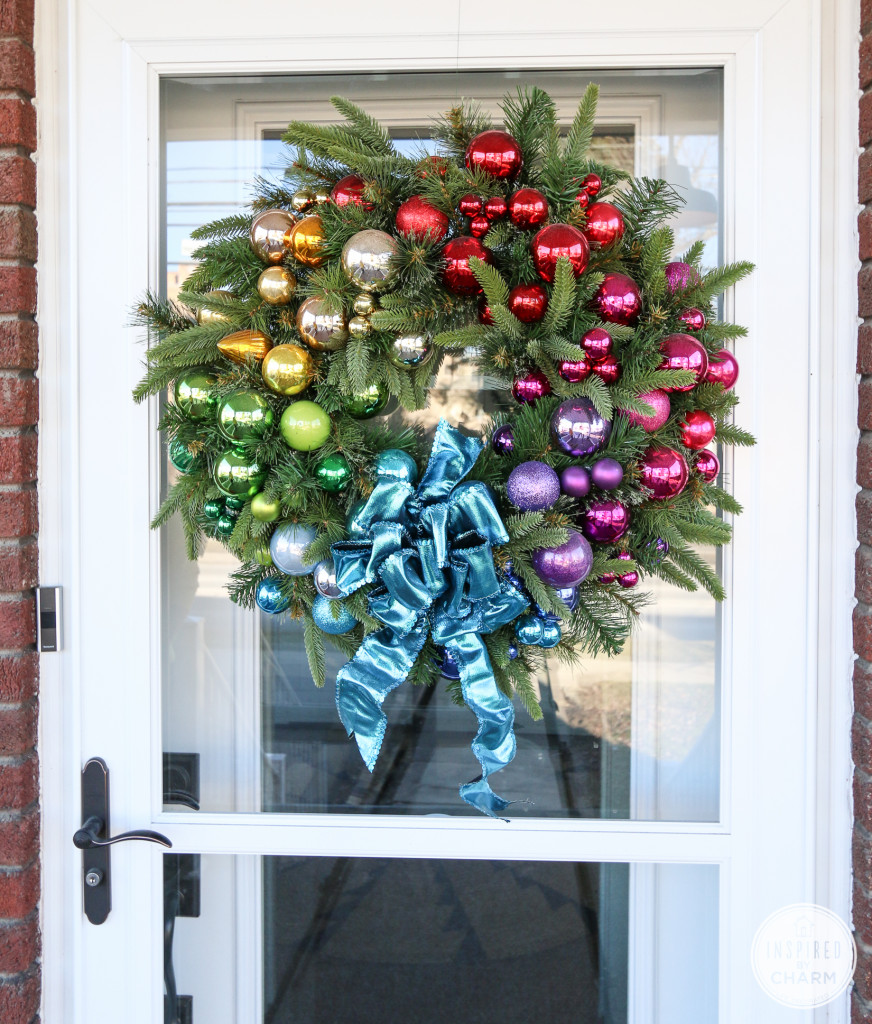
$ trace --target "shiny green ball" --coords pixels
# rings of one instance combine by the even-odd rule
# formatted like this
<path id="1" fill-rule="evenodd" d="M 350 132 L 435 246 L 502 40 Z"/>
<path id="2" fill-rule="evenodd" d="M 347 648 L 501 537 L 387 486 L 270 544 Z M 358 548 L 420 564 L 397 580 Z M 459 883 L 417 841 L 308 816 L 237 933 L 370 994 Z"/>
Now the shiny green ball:
<path id="1" fill-rule="evenodd" d="M 265 436 L 273 425 L 274 414 L 268 400 L 256 391 L 248 389 L 238 391 L 226 396 L 218 405 L 217 422 L 221 433 L 231 442 L 257 439 Z"/>
<path id="2" fill-rule="evenodd" d="M 418 470 L 414 459 L 404 451 L 397 449 L 388 449 L 379 454 L 375 463 L 375 474 L 378 479 L 386 479 L 413 484 L 417 481 Z"/>
<path id="3" fill-rule="evenodd" d="M 192 369 L 185 372 L 175 380 L 174 391 L 175 404 L 188 419 L 200 421 L 208 419 L 214 416 L 216 401 L 211 390 L 215 383 L 216 376 L 204 369 Z"/>
<path id="4" fill-rule="evenodd" d="M 266 478 L 266 472 L 250 455 L 235 449 L 224 452 L 215 466 L 213 477 L 218 488 L 226 497 L 241 498 L 253 497 L 262 487 Z"/>
<path id="5" fill-rule="evenodd" d="M 251 512 L 253 517 L 259 521 L 267 523 L 275 521 L 279 517 L 281 510 L 281 505 L 278 499 L 268 499 L 263 493 L 259 493 L 252 498 L 251 505 Z"/>
<path id="6" fill-rule="evenodd" d="M 317 464 L 315 474 L 321 488 L 329 493 L 339 493 L 347 489 L 351 482 L 352 476 L 352 469 L 346 458 L 340 454 L 333 454 L 326 457 Z"/>
<path id="7" fill-rule="evenodd" d="M 228 515 L 225 511 L 218 519 L 216 525 L 216 532 L 219 537 L 225 539 L 229 538 L 233 532 L 236 522 L 235 517 Z"/>
<path id="8" fill-rule="evenodd" d="M 360 499 L 352 505 L 347 514 L 346 521 L 346 527 L 350 539 L 355 540 L 365 537 L 367 532 L 357 521 L 357 516 L 366 504 L 366 499 Z"/>
<path id="9" fill-rule="evenodd" d="M 330 415 L 318 404 L 309 400 L 300 400 L 289 405 L 283 412 L 280 422 L 280 430 L 285 441 L 292 449 L 300 451 L 312 451 L 321 446 L 329 437 L 331 428 Z"/>
<path id="10" fill-rule="evenodd" d="M 386 388 L 382 383 L 370 385 L 365 391 L 355 394 L 349 398 L 345 399 L 344 406 L 346 412 L 351 416 L 358 419 L 366 419 L 374 416 L 386 406 L 389 399 L 389 394 Z"/>
<path id="11" fill-rule="evenodd" d="M 203 508 L 203 515 L 208 519 L 214 521 L 218 519 L 222 514 L 224 510 L 224 503 L 217 499 L 213 499 L 205 501 Z"/>
<path id="12" fill-rule="evenodd" d="M 172 440 L 168 447 L 168 453 L 170 461 L 175 468 L 181 473 L 187 473 L 192 467 L 196 460 L 196 455 L 192 453 L 188 447 L 178 440 Z"/>
<path id="13" fill-rule="evenodd" d="M 544 625 L 543 620 L 531 614 L 525 614 L 518 619 L 515 624 L 515 631 L 517 639 L 523 644 L 528 645 L 539 645 L 543 637 L 544 629 Z"/>
<path id="14" fill-rule="evenodd" d="M 245 507 L 245 499 L 238 497 L 227 497 L 224 502 L 225 508 L 229 513 L 235 516 Z"/>
<path id="15" fill-rule="evenodd" d="M 562 630 L 559 622 L 551 620 L 545 620 L 543 623 L 543 634 L 538 646 L 545 648 L 553 648 L 559 643 L 562 637 Z"/>

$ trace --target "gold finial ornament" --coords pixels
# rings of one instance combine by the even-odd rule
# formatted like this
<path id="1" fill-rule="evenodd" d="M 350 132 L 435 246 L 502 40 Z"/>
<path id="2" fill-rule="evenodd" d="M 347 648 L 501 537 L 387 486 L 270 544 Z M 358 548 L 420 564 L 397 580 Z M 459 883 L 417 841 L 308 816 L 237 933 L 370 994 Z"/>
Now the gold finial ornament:
<path id="1" fill-rule="evenodd" d="M 260 298 L 269 305 L 273 306 L 288 305 L 296 289 L 296 277 L 287 268 L 280 266 L 272 266 L 265 269 L 258 278 L 257 289 Z"/>
<path id="2" fill-rule="evenodd" d="M 302 212 L 312 205 L 315 201 L 315 195 L 310 189 L 301 189 L 294 193 L 291 200 L 291 205 L 295 211 Z"/>
<path id="3" fill-rule="evenodd" d="M 254 330 L 242 330 L 229 335 L 218 342 L 217 346 L 222 355 L 238 364 L 243 365 L 251 359 L 261 362 L 272 347 L 272 340 L 262 332 Z"/>
<path id="4" fill-rule="evenodd" d="M 342 348 L 346 345 L 349 336 L 344 315 L 332 312 L 325 301 L 314 296 L 305 300 L 297 310 L 296 319 L 297 330 L 308 346 L 319 351 L 334 351 Z"/>
<path id="5" fill-rule="evenodd" d="M 197 322 L 201 325 L 211 325 L 219 323 L 226 323 L 229 319 L 226 313 L 211 309 L 201 308 L 196 311 Z M 235 297 L 231 291 L 220 289 L 208 291 L 204 297 L 216 300 L 233 300 Z"/>
<path id="6" fill-rule="evenodd" d="M 294 344 L 282 344 L 272 348 L 262 363 L 262 374 L 264 381 L 270 389 L 280 394 L 289 396 L 298 394 L 310 384 L 314 376 L 314 362 L 309 352 L 301 346 Z"/>
<path id="7" fill-rule="evenodd" d="M 312 269 L 322 265 L 326 258 L 322 253 L 324 240 L 323 224 L 319 215 L 313 214 L 304 217 L 295 224 L 288 237 L 289 248 L 295 260 Z"/>
<path id="8" fill-rule="evenodd" d="M 288 237 L 295 224 L 295 217 L 287 211 L 279 209 L 270 209 L 257 214 L 252 221 L 250 229 L 250 243 L 256 254 L 266 262 L 276 264 L 281 262 L 289 246 Z"/>

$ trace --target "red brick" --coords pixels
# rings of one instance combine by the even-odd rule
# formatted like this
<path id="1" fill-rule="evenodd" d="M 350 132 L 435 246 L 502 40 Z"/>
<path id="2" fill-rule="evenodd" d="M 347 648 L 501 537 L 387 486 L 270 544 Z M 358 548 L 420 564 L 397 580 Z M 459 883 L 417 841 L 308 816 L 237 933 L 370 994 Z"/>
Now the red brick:
<path id="1" fill-rule="evenodd" d="M 854 699 L 855 712 L 872 722 L 872 665 L 859 658 L 854 664 L 853 677 Z M 2 693 L 2 676 L 0 676 L 0 693 Z"/>
<path id="2" fill-rule="evenodd" d="M 16 764 L 8 764 L 0 765 L 0 806 L 14 810 L 22 809 L 35 802 L 37 795 L 37 773 L 36 760 L 33 755 Z"/>
<path id="3" fill-rule="evenodd" d="M 862 769 L 856 768 L 853 784 L 855 818 L 867 832 L 872 832 L 872 777 L 864 773 Z"/>
<path id="4" fill-rule="evenodd" d="M 37 439 L 34 433 L 24 433 L 0 438 L 0 484 L 10 484 L 31 482 L 36 479 L 37 463 Z"/>
<path id="5" fill-rule="evenodd" d="M 0 704 L 0 755 L 5 757 L 20 756 L 34 749 L 36 744 L 37 736 L 37 709 L 35 704 L 25 704 L 14 707 L 4 707 Z"/>
<path id="6" fill-rule="evenodd" d="M 5 1024 L 33 1024 L 37 1019 L 40 1003 L 40 980 L 38 970 L 17 978 L 5 980 L 0 987 L 0 1020 Z"/>
<path id="7" fill-rule="evenodd" d="M 6 427 L 15 426 L 35 426 L 38 421 L 38 381 L 32 377 L 0 377 L 0 424 Z M 870 382 L 870 399 L 872 399 L 872 382 Z M 872 413 L 870 413 L 870 422 L 872 422 Z"/>
<path id="8" fill-rule="evenodd" d="M 872 611 L 867 607 L 858 605 L 853 610 L 853 625 L 854 647 L 855 652 L 867 662 L 872 661 Z"/>
<path id="9" fill-rule="evenodd" d="M 11 369 L 35 369 L 37 365 L 38 347 L 38 331 L 36 323 L 31 320 L 12 320 L 8 321 L 0 321 L 0 368 Z M 869 337 L 872 339 L 872 330 Z"/>
<path id="10" fill-rule="evenodd" d="M 31 488 L 18 491 L 9 491 L 0 493 L 0 538 L 24 537 L 37 533 L 38 522 L 37 491 Z"/>
<path id="11" fill-rule="evenodd" d="M 859 249 L 859 256 L 862 262 L 872 259 L 872 208 L 861 211 L 858 217 Z"/>
<path id="12" fill-rule="evenodd" d="M 858 332 L 858 358 L 857 367 L 858 373 L 872 373 L 872 325 L 860 325 Z"/>
<path id="13" fill-rule="evenodd" d="M 0 657 L 0 701 L 9 703 L 30 701 L 37 693 L 39 676 L 39 660 L 36 652 L 26 652 L 19 655 L 8 655 Z M 864 681 L 857 682 L 857 674 L 855 666 L 855 690 L 864 685 Z M 870 685 L 870 697 L 872 697 L 872 685 Z M 872 672 L 869 679 L 872 680 Z"/>
<path id="14" fill-rule="evenodd" d="M 17 39 L 7 39 L 0 41 L 0 88 L 7 90 L 16 89 L 26 93 L 32 97 L 35 92 L 35 80 L 34 53 L 32 47 Z"/>
<path id="15" fill-rule="evenodd" d="M 858 446 L 857 453 L 857 481 L 861 487 L 872 488 L 872 434 L 862 433 Z"/>
<path id="16" fill-rule="evenodd" d="M 0 210 L 0 258 L 24 260 L 34 262 L 37 257 L 37 236 L 35 215 L 32 210 L 23 208 Z"/>
<path id="17" fill-rule="evenodd" d="M 7 267 L 0 267 L 0 312 L 7 313 L 25 313 L 36 314 L 36 271 L 30 267 Z"/>
<path id="18" fill-rule="evenodd" d="M 39 812 L 35 807 L 33 810 L 8 820 L 0 820 L 0 865 L 10 867 L 28 865 L 39 853 Z"/>
<path id="19" fill-rule="evenodd" d="M 13 544 L 5 545 L 0 545 L 0 592 L 8 592 L 25 591 L 36 586 L 38 578 L 38 551 L 36 543 L 27 543 L 22 545 Z"/>
<path id="20" fill-rule="evenodd" d="M 872 604 L 872 550 L 866 546 L 860 546 L 855 552 L 855 593 L 859 601 L 868 604 Z M 2 549 L 0 549 L 0 558 L 2 558 Z"/>
<path id="21" fill-rule="evenodd" d="M 30 157 L 18 155 L 11 155 L 0 158 L 0 203 L 9 204 L 22 204 L 34 207 L 36 202 L 36 165 Z"/>
<path id="22" fill-rule="evenodd" d="M 0 649 L 13 650 L 29 647 L 35 643 L 35 603 L 32 594 L 7 600 L 0 601 Z M 0 800 L 0 808 L 4 802 Z"/>
<path id="23" fill-rule="evenodd" d="M 872 82 L 872 37 L 862 39 L 860 46 L 859 55 L 859 85 L 862 90 Z"/>
<path id="24" fill-rule="evenodd" d="M 7 146 L 20 146 L 32 153 L 36 148 L 36 113 L 35 108 L 30 100 L 19 98 L 0 99 L 0 145 Z"/>
<path id="25" fill-rule="evenodd" d="M 861 97 L 859 105 L 859 140 L 861 145 L 865 145 L 872 140 L 872 94 L 868 94 Z"/>
<path id="26" fill-rule="evenodd" d="M 870 914 L 870 896 L 855 876 L 853 891 L 853 925 L 858 943 L 868 948 L 872 942 L 872 914 Z M 866 837 L 868 842 L 870 837 Z"/>
<path id="27" fill-rule="evenodd" d="M 872 1010 L 863 1004 L 856 990 L 853 990 L 851 994 L 851 1024 L 872 1024 Z"/>
<path id="28" fill-rule="evenodd" d="M 852 729 L 852 747 L 854 764 L 868 775 L 872 775 L 872 723 L 855 713 L 853 718 Z M 0 712 L 0 736 L 2 733 L 2 712 Z"/>
<path id="29" fill-rule="evenodd" d="M 17 974 L 26 970 L 32 965 L 40 950 L 38 926 L 35 916 L 28 921 L 0 927 L 0 973 Z"/>
<path id="30" fill-rule="evenodd" d="M 34 25 L 34 0 L 0 0 L 0 34 L 7 36 L 14 36 L 28 42 L 32 42 Z"/>
<path id="31" fill-rule="evenodd" d="M 0 873 L 0 919 L 22 919 L 27 917 L 35 910 L 39 900 L 39 890 L 40 884 L 39 865 L 36 860 L 28 868 Z"/>

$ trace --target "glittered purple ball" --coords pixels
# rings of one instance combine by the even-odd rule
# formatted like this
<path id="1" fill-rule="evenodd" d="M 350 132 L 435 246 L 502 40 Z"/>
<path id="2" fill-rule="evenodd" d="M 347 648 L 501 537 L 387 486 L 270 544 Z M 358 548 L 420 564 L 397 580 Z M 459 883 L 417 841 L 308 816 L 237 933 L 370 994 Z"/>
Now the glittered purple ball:
<path id="1" fill-rule="evenodd" d="M 513 427 L 508 423 L 495 429 L 491 437 L 491 445 L 494 451 L 500 454 L 508 454 L 513 452 L 515 443 Z"/>
<path id="2" fill-rule="evenodd" d="M 566 543 L 554 548 L 542 548 L 534 551 L 531 559 L 533 569 L 542 581 L 548 585 L 557 588 L 573 587 L 582 582 L 588 575 L 593 563 L 593 554 L 590 544 L 580 533 L 574 530 L 568 530 L 569 535 Z"/>
<path id="3" fill-rule="evenodd" d="M 551 507 L 557 500 L 560 495 L 560 481 L 556 472 L 544 462 L 533 460 L 519 464 L 510 474 L 507 483 L 507 491 L 509 499 L 515 506 L 524 511 L 540 511 Z"/>
<path id="4" fill-rule="evenodd" d="M 591 540 L 601 543 L 613 543 L 624 535 L 629 525 L 629 511 L 621 502 L 612 499 L 593 503 L 586 510 L 582 527 L 585 535 Z"/>
<path id="5" fill-rule="evenodd" d="M 560 483 L 563 493 L 572 497 L 580 498 L 588 495 L 591 488 L 591 477 L 589 472 L 585 467 L 573 465 L 566 468 L 560 473 Z"/>
<path id="6" fill-rule="evenodd" d="M 624 474 L 622 466 L 617 460 L 607 457 L 596 461 L 591 470 L 591 477 L 594 484 L 604 490 L 612 490 L 619 486 L 623 479 Z"/>
<path id="7" fill-rule="evenodd" d="M 589 455 L 601 448 L 609 438 L 611 431 L 611 423 L 600 416 L 591 400 L 583 396 L 565 400 L 557 408 L 551 417 L 551 428 L 554 439 L 565 452 L 576 457 Z"/>
<path id="8" fill-rule="evenodd" d="M 696 270 L 689 264 L 682 262 L 671 262 L 666 265 L 664 269 L 667 287 L 670 293 L 686 289 L 689 285 L 698 283 L 699 276 Z"/>

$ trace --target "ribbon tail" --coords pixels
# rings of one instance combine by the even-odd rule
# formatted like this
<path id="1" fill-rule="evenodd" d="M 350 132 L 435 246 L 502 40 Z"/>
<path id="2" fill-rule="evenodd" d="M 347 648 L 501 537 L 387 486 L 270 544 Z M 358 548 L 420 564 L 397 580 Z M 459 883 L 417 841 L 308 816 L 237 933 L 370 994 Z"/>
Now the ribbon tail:
<path id="1" fill-rule="evenodd" d="M 511 803 L 493 792 L 488 781 L 488 776 L 509 764 L 515 755 L 514 710 L 511 700 L 499 690 L 484 642 L 477 633 L 466 633 L 446 644 L 458 665 L 464 699 L 475 714 L 479 724 L 478 731 L 472 743 L 472 750 L 481 765 L 482 771 L 479 777 L 460 787 L 460 795 L 469 804 L 485 814 L 496 817 Z"/>
<path id="2" fill-rule="evenodd" d="M 389 627 L 368 635 L 363 641 L 352 660 L 345 664 L 337 674 L 336 701 L 339 716 L 349 736 L 354 735 L 361 755 L 370 773 L 374 769 L 387 725 L 387 718 L 382 709 L 382 704 L 386 696 L 406 679 L 426 639 L 428 627 L 424 619 L 405 635 L 400 636 Z"/>

